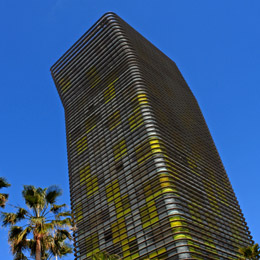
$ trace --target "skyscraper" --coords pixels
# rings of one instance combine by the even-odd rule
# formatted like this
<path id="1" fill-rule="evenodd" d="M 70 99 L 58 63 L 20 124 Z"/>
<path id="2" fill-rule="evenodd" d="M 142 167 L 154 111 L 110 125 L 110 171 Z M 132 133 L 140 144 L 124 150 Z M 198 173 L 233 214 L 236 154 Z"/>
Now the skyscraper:
<path id="1" fill-rule="evenodd" d="M 237 259 L 237 251 L 239 247 L 250 244 L 252 240 L 238 203 L 202 114 L 194 97 L 174 62 L 172 61 L 115 14 L 107 13 L 95 24 L 52 66 L 51 71 L 65 110 L 71 202 L 77 228 L 75 236 L 76 259 L 88 259 L 94 252 L 103 251 L 118 254 L 126 259 Z"/>

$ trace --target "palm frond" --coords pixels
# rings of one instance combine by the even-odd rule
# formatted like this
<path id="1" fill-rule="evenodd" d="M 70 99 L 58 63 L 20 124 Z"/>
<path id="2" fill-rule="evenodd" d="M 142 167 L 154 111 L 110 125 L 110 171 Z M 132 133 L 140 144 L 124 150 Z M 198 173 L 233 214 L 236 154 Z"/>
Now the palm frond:
<path id="1" fill-rule="evenodd" d="M 68 240 L 72 239 L 72 237 L 69 231 L 65 229 L 58 229 L 56 232 L 57 239 L 58 238 L 63 240 L 70 239 Z"/>
<path id="2" fill-rule="evenodd" d="M 249 259 L 260 259 L 260 249 L 258 244 L 257 243 L 255 244 L 250 246 L 239 248 L 239 250 L 238 250 L 242 257 L 238 258 L 242 260 Z"/>
<path id="3" fill-rule="evenodd" d="M 19 226 L 13 226 L 10 228 L 9 235 L 9 239 L 11 240 L 15 240 L 23 230 L 23 228 Z"/>
<path id="4" fill-rule="evenodd" d="M 46 203 L 45 200 L 46 189 L 36 188 L 35 186 L 29 185 L 25 185 L 22 194 L 25 200 L 26 205 L 30 208 L 41 210 L 43 209 Z"/>
<path id="5" fill-rule="evenodd" d="M 51 222 L 49 223 L 45 223 L 44 225 L 44 229 L 47 233 L 48 232 L 54 229 L 55 225 L 55 224 Z"/>
<path id="6" fill-rule="evenodd" d="M 17 236 L 16 241 L 18 243 L 19 243 L 24 240 L 26 240 L 27 236 L 31 231 L 32 230 L 30 226 L 28 227 L 27 227 L 22 230 L 21 231 Z"/>
<path id="7" fill-rule="evenodd" d="M 15 259 L 27 259 L 24 257 L 26 257 L 23 253 L 23 251 L 26 251 L 28 247 L 28 243 L 27 238 L 28 233 L 30 233 L 30 230 L 26 229 L 24 229 L 21 227 L 16 226 L 12 226 L 9 232 L 9 235 L 8 240 L 11 247 L 11 249 Z"/>
<path id="8" fill-rule="evenodd" d="M 52 237 L 52 242 L 50 244 L 50 254 L 53 256 L 57 256 L 62 257 L 70 253 L 72 253 L 73 250 L 71 245 L 65 242 L 66 238 L 62 238 L 57 236 L 53 236 L 55 237 Z"/>
<path id="9" fill-rule="evenodd" d="M 252 246 L 252 251 L 253 257 L 256 257 L 254 258 L 259 259 L 260 257 L 260 249 L 258 244 L 257 243 Z"/>
<path id="10" fill-rule="evenodd" d="M 15 213 L 10 213 L 2 212 L 1 214 L 2 222 L 2 226 L 15 225 L 17 222 L 18 221 L 17 216 Z"/>
<path id="11" fill-rule="evenodd" d="M 27 210 L 23 208 L 19 208 L 16 214 L 17 220 L 18 221 L 23 220 L 27 214 L 28 216 L 29 214 Z"/>
<path id="12" fill-rule="evenodd" d="M 24 219 L 26 214 L 28 213 L 25 209 L 21 208 L 19 208 L 17 213 L 10 213 L 2 212 L 1 215 L 2 221 L 3 219 L 2 226 L 14 225 L 21 220 L 23 220 Z"/>
<path id="13" fill-rule="evenodd" d="M 61 247 L 59 256 L 62 257 L 60 256 L 64 256 L 73 252 L 73 249 L 71 245 L 67 243 L 63 243 L 62 247 Z"/>
<path id="14" fill-rule="evenodd" d="M 72 226 L 71 219 L 72 218 L 64 218 L 66 219 L 59 220 L 55 219 L 57 220 L 52 220 L 50 223 L 54 224 L 56 227 L 70 227 Z"/>
<path id="15" fill-rule="evenodd" d="M 38 216 L 34 217 L 34 216 L 30 218 L 31 223 L 33 223 L 35 225 L 41 225 L 45 222 L 45 218 L 40 216 L 41 217 L 36 217 Z"/>
<path id="16" fill-rule="evenodd" d="M 35 256 L 36 250 L 36 241 L 33 239 L 31 239 L 27 241 L 27 245 L 29 252 L 30 250 L 30 255 L 33 256 Z"/>
<path id="17" fill-rule="evenodd" d="M 62 209 L 66 207 L 66 204 L 59 205 L 53 204 L 50 209 L 50 211 L 54 213 L 55 214 L 56 214 L 60 213 Z"/>
<path id="18" fill-rule="evenodd" d="M 58 197 L 62 195 L 62 191 L 58 186 L 52 185 L 54 186 L 50 186 L 47 190 L 46 195 L 46 199 L 47 203 L 52 204 L 56 203 L 57 196 Z"/>
<path id="19" fill-rule="evenodd" d="M 6 180 L 5 178 L 1 177 L 0 178 L 0 190 L 2 188 L 6 188 L 10 186 L 10 185 Z"/>
<path id="20" fill-rule="evenodd" d="M 65 212 L 61 212 L 56 215 L 57 218 L 64 217 L 71 217 L 71 212 L 69 211 L 63 211 Z"/>
<path id="21" fill-rule="evenodd" d="M 15 260 L 28 260 L 28 258 L 22 253 L 19 252 L 15 254 L 14 259 Z"/>
<path id="22" fill-rule="evenodd" d="M 0 193 L 0 207 L 3 208 L 4 208 L 7 200 L 9 196 L 8 194 Z"/>

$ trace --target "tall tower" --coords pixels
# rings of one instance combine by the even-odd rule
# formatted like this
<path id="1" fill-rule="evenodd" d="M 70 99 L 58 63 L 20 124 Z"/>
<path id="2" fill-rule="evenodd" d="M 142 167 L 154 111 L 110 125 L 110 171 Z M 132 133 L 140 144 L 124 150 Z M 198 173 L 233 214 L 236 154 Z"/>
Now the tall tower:
<path id="1" fill-rule="evenodd" d="M 89 259 L 93 253 L 101 250 L 120 255 L 125 259 L 237 259 L 238 248 L 252 243 L 252 239 L 232 188 L 197 102 L 174 62 L 166 56 L 115 14 L 107 13 L 95 24 L 52 66 L 51 71 L 65 110 L 69 172 L 72 210 L 77 227 L 75 234 L 75 251 L 76 259 Z"/>

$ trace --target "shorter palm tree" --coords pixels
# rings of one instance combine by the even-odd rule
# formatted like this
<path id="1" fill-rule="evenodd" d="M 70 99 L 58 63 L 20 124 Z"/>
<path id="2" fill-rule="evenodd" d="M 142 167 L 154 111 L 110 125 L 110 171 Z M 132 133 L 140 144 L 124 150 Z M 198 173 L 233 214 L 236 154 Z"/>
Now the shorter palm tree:
<path id="1" fill-rule="evenodd" d="M 239 249 L 239 252 L 242 256 L 238 259 L 241 260 L 259 260 L 260 258 L 260 249 L 258 244 L 257 243 L 251 246 L 245 247 Z"/>
<path id="2" fill-rule="evenodd" d="M 8 198 L 8 194 L 2 193 L 0 193 L 0 207 L 3 208 L 5 207 L 5 204 Z M 0 189 L 3 188 L 9 187 L 10 185 L 6 180 L 5 178 L 0 177 Z"/>
<path id="3" fill-rule="evenodd" d="M 56 199 L 60 196 L 62 192 L 57 186 L 53 186 L 44 189 L 31 186 L 24 186 L 24 189 L 22 193 L 26 204 L 29 209 L 27 210 L 17 206 L 17 213 L 8 213 L 4 212 L 2 213 L 3 221 L 3 226 L 10 226 L 8 242 L 9 241 L 14 258 L 14 260 L 25 260 L 29 258 L 25 255 L 29 251 L 30 256 L 37 260 L 44 260 L 61 257 L 73 251 L 70 246 L 65 242 L 72 239 L 69 229 L 71 226 L 71 216 L 70 212 L 64 210 L 66 206 L 65 204 L 59 205 L 56 204 Z M 21 225 L 16 225 L 19 221 Z"/>
<path id="4" fill-rule="evenodd" d="M 46 259 L 48 260 L 53 258 L 54 257 L 57 259 L 62 257 L 68 254 L 72 253 L 72 248 L 66 241 L 68 238 L 71 239 L 71 236 L 68 230 L 63 229 L 59 229 L 52 233 L 54 234 L 47 237 L 48 242 L 47 243 L 49 246 L 49 253 L 47 258 Z"/>

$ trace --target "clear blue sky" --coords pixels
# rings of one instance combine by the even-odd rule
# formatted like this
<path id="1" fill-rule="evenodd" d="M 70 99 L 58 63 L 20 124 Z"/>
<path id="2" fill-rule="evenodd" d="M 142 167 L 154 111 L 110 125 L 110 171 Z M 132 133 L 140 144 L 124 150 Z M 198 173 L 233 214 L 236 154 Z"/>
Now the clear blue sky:
<path id="1" fill-rule="evenodd" d="M 10 202 L 22 205 L 21 198 L 22 184 L 31 184 L 43 187 L 57 184 L 65 191 L 61 202 L 69 203 L 68 180 L 65 135 L 65 126 L 63 109 L 49 71 L 50 66 L 106 11 L 114 11 L 177 63 L 188 84 L 197 98 L 232 184 L 255 241 L 260 242 L 259 202 L 260 198 L 259 186 L 260 180 L 259 168 L 260 156 L 260 101 L 260 0 L 254 0 L 220 0 L 216 1 L 202 0 L 104 0 L 100 1 L 86 0 L 0 0 L 0 34 L 0 71 L 1 75 L 0 114 L 0 176 L 6 177 L 13 186 L 7 190 L 10 194 Z M 0 228 L 0 258 L 4 260 L 12 260 L 7 242 L 7 230 Z M 73 259 L 72 255 L 67 260 Z"/>

